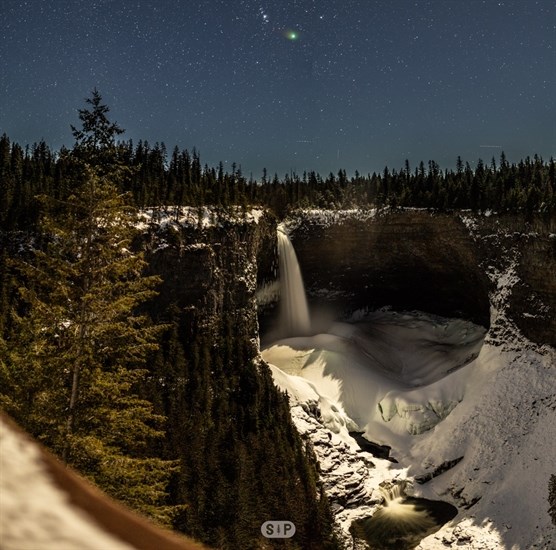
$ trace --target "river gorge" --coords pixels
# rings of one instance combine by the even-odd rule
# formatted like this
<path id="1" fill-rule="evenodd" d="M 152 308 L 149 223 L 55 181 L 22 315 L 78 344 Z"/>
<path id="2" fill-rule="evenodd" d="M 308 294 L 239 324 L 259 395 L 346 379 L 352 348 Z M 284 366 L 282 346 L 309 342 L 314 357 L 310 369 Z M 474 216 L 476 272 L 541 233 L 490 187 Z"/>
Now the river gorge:
<path id="1" fill-rule="evenodd" d="M 544 548 L 551 535 L 550 517 L 535 499 L 546 493 L 555 453 L 552 417 L 556 392 L 554 370 L 556 271 L 556 239 L 551 224 L 488 213 L 437 214 L 422 210 L 300 211 L 283 221 L 279 231 L 274 217 L 259 210 L 242 221 L 182 223 L 177 215 L 159 214 L 148 217 L 148 256 L 152 270 L 165 278 L 158 305 L 177 298 L 190 322 L 209 336 L 218 319 L 233 315 L 238 333 L 247 342 L 251 361 L 261 357 L 270 367 L 276 386 L 288 393 L 292 418 L 299 433 L 315 452 L 322 481 L 332 507 L 337 527 L 346 544 L 363 549 L 366 542 L 353 536 L 353 522 L 373 516 L 383 505 L 383 484 L 403 482 L 407 497 L 442 500 L 457 508 L 458 515 L 419 543 L 422 550 L 467 544 L 469 548 Z M 308 308 L 301 321 L 292 312 L 300 303 L 298 287 L 286 313 L 285 266 L 279 262 L 279 242 L 286 233 L 292 241 L 307 295 Z M 356 432 L 377 447 L 389 449 L 386 458 L 362 449 L 353 436 Z"/>

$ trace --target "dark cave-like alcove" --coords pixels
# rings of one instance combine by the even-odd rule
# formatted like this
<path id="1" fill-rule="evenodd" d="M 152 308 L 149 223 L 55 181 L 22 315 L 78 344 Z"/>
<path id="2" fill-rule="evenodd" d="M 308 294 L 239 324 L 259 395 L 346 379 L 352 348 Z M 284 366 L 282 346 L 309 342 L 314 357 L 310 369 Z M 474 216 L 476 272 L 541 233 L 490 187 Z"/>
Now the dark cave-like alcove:
<path id="1" fill-rule="evenodd" d="M 458 217 L 451 215 L 432 215 L 424 211 L 401 212 L 390 212 L 370 220 L 347 219 L 337 224 L 322 224 L 312 219 L 300 223 L 290 234 L 300 265 L 312 310 L 332 309 L 337 316 L 360 309 L 376 309 L 387 306 L 400 311 L 420 310 L 438 315 L 465 319 L 489 328 L 490 310 L 488 291 L 488 280 L 480 262 L 475 243 Z"/>

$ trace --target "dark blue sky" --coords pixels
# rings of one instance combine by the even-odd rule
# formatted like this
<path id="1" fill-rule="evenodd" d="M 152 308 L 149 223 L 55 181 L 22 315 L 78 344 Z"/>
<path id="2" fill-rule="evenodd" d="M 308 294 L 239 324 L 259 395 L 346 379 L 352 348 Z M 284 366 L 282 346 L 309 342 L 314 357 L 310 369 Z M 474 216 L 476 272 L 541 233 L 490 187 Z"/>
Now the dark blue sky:
<path id="1" fill-rule="evenodd" d="M 201 161 L 214 164 L 221 160 L 240 164 L 244 172 L 259 177 L 264 166 L 272 172 L 316 170 L 324 174 L 344 168 L 350 173 L 401 167 L 407 157 L 413 166 L 421 160 L 435 159 L 443 167 L 453 167 L 458 154 L 469 162 L 498 156 L 503 149 L 511 162 L 536 152 L 546 158 L 556 153 L 556 9 L 553 0 L 130 0 L 0 0 L 0 132 L 23 145 L 43 138 L 54 148 L 73 145 L 69 125 L 78 123 L 76 111 L 96 86 L 111 109 L 111 117 L 127 130 L 124 138 L 164 141 L 169 151 L 174 146 L 200 149 Z"/>

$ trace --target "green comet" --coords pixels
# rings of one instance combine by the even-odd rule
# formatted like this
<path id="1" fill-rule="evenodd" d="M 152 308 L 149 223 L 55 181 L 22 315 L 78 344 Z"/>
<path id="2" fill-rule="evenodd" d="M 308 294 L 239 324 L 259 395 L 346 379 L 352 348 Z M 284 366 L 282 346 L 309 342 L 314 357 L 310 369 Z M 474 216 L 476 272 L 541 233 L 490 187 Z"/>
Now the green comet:
<path id="1" fill-rule="evenodd" d="M 287 39 L 291 41 L 295 41 L 298 40 L 299 36 L 299 32 L 290 29 L 285 31 L 284 34 Z"/>

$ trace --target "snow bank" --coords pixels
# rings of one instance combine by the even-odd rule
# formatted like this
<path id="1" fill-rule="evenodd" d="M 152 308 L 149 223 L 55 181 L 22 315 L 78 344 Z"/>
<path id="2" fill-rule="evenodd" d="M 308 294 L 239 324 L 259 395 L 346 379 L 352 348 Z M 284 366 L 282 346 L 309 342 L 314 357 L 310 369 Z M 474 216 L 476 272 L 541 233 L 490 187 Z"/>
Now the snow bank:
<path id="1" fill-rule="evenodd" d="M 41 459 L 39 448 L 10 427 L 0 417 L 0 541 L 3 550 L 20 550 L 25 548 L 36 550 L 77 550 L 97 550 L 101 548 L 113 550 L 131 550 L 133 547 L 111 536 L 99 528 L 92 518 L 81 512 L 70 502 L 67 493 L 63 492 L 54 482 Z"/>

